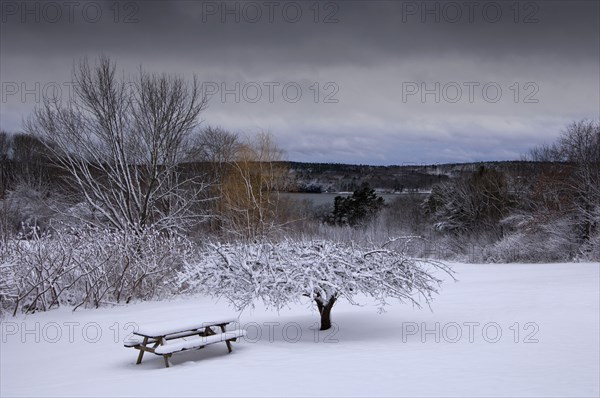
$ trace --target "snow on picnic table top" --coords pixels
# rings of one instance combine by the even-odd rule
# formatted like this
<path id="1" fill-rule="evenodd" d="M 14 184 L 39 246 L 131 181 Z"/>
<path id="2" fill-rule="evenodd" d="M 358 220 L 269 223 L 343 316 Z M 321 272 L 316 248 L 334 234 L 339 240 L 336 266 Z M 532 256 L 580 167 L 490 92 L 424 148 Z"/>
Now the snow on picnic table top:
<path id="1" fill-rule="evenodd" d="M 207 321 L 197 320 L 173 320 L 156 322 L 143 324 L 138 327 L 134 334 L 146 337 L 159 337 L 196 329 L 202 329 L 206 327 L 226 324 L 239 321 L 234 317 L 212 319 Z"/>

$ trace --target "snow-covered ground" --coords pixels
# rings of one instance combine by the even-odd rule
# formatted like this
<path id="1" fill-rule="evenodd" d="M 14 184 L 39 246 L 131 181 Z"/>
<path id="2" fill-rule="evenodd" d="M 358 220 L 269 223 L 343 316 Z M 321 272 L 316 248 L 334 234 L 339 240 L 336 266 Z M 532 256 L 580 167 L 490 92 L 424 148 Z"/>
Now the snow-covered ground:
<path id="1" fill-rule="evenodd" d="M 322 332 L 316 330 L 317 314 L 304 305 L 295 306 L 278 314 L 258 306 L 241 314 L 239 323 L 248 330 L 248 337 L 233 345 L 233 353 L 227 354 L 226 344 L 216 344 L 201 350 L 175 354 L 172 359 L 173 368 L 165 368 L 161 357 L 147 353 L 142 365 L 135 365 L 137 351 L 123 347 L 122 343 L 136 323 L 195 317 L 201 320 L 230 315 L 232 311 L 228 304 L 201 297 L 188 297 L 170 301 L 141 303 L 125 306 L 72 312 L 66 309 L 2 320 L 0 396 L 449 396 L 598 396 L 600 392 L 600 330 L 599 263 L 581 264 L 517 264 L 455 265 L 459 282 L 447 282 L 433 304 L 433 312 L 393 303 L 385 314 L 378 314 L 374 302 L 358 308 L 340 300 L 331 312 L 336 329 Z"/>

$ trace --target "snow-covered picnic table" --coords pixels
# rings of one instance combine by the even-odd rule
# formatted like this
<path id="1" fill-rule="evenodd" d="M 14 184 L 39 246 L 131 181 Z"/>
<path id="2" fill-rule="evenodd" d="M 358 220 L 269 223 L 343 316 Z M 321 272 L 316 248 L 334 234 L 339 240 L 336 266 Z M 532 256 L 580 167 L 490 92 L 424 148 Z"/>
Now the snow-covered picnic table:
<path id="1" fill-rule="evenodd" d="M 140 351 L 136 364 L 140 364 L 145 351 L 163 356 L 166 368 L 170 366 L 169 358 L 176 352 L 195 349 L 200 349 L 208 345 L 221 342 L 225 342 L 230 353 L 232 351 L 231 342 L 246 335 L 246 330 L 240 329 L 227 331 L 225 326 L 238 320 L 234 318 L 226 318 L 204 322 L 194 321 L 172 322 L 159 322 L 150 324 L 140 325 L 134 333 L 134 337 L 124 341 L 124 346 L 134 348 Z M 213 329 L 218 327 L 220 332 Z"/>

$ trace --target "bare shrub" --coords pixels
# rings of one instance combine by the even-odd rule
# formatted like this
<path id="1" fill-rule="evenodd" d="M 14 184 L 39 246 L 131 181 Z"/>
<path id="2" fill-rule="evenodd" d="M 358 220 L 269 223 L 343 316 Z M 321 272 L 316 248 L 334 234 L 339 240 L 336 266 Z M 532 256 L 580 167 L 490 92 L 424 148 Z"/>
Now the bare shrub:
<path id="1" fill-rule="evenodd" d="M 0 293 L 3 310 L 11 309 L 12 313 L 42 311 L 65 304 L 79 307 L 98 307 L 104 304 L 128 302 L 134 299 L 148 300 L 170 294 L 178 289 L 174 282 L 177 272 L 193 251 L 188 241 L 178 236 L 164 234 L 148 228 L 140 233 L 102 230 L 95 228 L 78 228 L 80 229 L 54 230 L 50 233 L 40 234 L 27 241 L 12 240 L 0 249 Z"/>

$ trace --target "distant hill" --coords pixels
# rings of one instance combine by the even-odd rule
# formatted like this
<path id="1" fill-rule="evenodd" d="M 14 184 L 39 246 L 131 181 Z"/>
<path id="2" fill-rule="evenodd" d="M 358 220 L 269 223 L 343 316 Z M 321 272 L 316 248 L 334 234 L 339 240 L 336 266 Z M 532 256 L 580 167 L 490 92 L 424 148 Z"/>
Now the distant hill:
<path id="1" fill-rule="evenodd" d="M 294 192 L 350 192 L 367 185 L 381 192 L 422 192 L 430 191 L 433 185 L 475 171 L 481 167 L 497 169 L 514 177 L 523 177 L 530 176 L 539 172 L 545 167 L 543 163 L 520 161 L 501 161 L 499 162 L 482 162 L 424 165 L 381 166 L 328 163 L 318 163 L 286 162 L 289 166 L 289 179 L 284 190 Z"/>
<path id="2" fill-rule="evenodd" d="M 497 162 L 454 163 L 450 164 L 374 166 L 353 164 L 285 162 L 290 171 L 282 186 L 277 187 L 280 191 L 293 192 L 352 192 L 367 185 L 381 193 L 404 192 L 429 192 L 434 184 L 443 182 L 477 170 L 481 167 L 492 168 L 499 170 L 514 178 L 520 177 L 527 178 L 539 173 L 549 166 L 545 163 L 518 161 L 503 161 Z M 8 138 L 7 133 L 0 133 L 0 199 L 20 181 L 44 181 L 50 186 L 61 186 L 61 190 L 69 190 L 69 185 L 61 182 L 66 173 L 52 165 L 52 159 L 43 146 L 36 138 L 23 134 Z M 210 168 L 206 162 L 193 162 L 180 165 L 185 172 L 191 174 L 205 174 Z"/>

